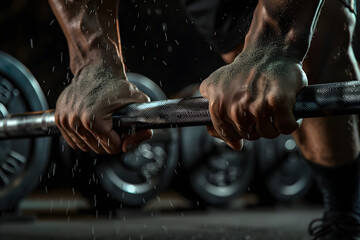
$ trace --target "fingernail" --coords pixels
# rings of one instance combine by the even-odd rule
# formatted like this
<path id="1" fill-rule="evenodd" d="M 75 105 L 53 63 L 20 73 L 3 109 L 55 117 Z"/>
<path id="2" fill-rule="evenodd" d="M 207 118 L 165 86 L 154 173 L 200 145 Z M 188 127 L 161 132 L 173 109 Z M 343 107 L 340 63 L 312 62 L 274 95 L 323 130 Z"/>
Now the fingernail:
<path id="1" fill-rule="evenodd" d="M 296 121 L 298 125 L 298 129 L 302 124 L 303 120 L 303 118 L 301 118 Z"/>
<path id="2" fill-rule="evenodd" d="M 243 139 L 240 139 L 242 140 L 231 142 L 227 142 L 228 145 L 232 148 L 237 151 L 241 151 L 243 147 Z"/>

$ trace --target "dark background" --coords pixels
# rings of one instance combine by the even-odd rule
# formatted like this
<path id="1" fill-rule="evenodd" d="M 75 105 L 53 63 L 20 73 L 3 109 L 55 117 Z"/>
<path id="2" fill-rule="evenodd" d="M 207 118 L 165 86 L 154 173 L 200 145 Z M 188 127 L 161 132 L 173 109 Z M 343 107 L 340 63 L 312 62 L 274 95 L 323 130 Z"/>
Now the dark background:
<path id="1" fill-rule="evenodd" d="M 204 40 L 197 32 L 194 25 L 186 17 L 181 7 L 177 1 L 129 1 L 121 1 L 120 14 L 120 28 L 124 55 L 127 69 L 132 72 L 140 73 L 150 78 L 162 88 L 169 98 L 191 83 L 199 83 L 213 71 L 224 63 L 217 54 L 211 50 Z M 0 2 L 0 50 L 10 54 L 21 61 L 24 65 L 28 67 L 40 84 L 46 96 L 50 107 L 54 108 L 58 95 L 70 81 L 72 77 L 69 68 L 69 57 L 65 38 L 49 6 L 47 1 L 6 0 Z M 360 58 L 360 25 L 358 23 L 354 41 L 356 52 Z"/>
<path id="2" fill-rule="evenodd" d="M 123 50 L 127 67 L 129 71 L 143 74 L 159 84 L 169 97 L 190 83 L 198 83 L 205 78 L 214 70 L 223 64 L 222 60 L 211 50 L 186 17 L 177 1 L 121 1 L 120 6 L 120 20 Z M 57 98 L 62 89 L 69 83 L 71 76 L 69 69 L 68 51 L 65 39 L 47 1 L 32 1 L 18 0 L 10 1 L 1 1 L 0 20 L 1 37 L 0 42 L 0 50 L 9 53 L 27 66 L 37 79 L 48 99 L 50 107 L 54 107 Z"/>
<path id="3" fill-rule="evenodd" d="M 199 83 L 223 63 L 217 54 L 211 49 L 197 32 L 193 24 L 186 17 L 178 1 L 132 1 L 120 1 L 120 28 L 124 55 L 128 70 L 134 72 L 141 73 L 155 81 L 165 92 L 170 97 L 187 85 L 193 83 Z M 65 39 L 57 22 L 51 11 L 47 1 L 6 0 L 0 2 L 0 27 L 1 31 L 0 44 L 0 50 L 9 53 L 27 66 L 37 79 L 48 99 L 50 107 L 54 107 L 57 97 L 64 87 L 69 83 L 71 76 L 69 69 L 68 51 Z M 354 43 L 357 55 L 360 53 L 360 26 L 358 23 Z"/>

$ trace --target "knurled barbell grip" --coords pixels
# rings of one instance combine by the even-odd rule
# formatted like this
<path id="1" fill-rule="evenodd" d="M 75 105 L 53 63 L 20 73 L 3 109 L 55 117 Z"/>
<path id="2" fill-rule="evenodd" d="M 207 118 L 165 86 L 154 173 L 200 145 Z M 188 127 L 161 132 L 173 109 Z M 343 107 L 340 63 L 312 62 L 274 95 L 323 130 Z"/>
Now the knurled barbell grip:
<path id="1" fill-rule="evenodd" d="M 208 109 L 208 103 L 207 99 L 199 97 L 197 98 L 188 98 L 159 101 L 150 103 L 132 104 L 115 113 L 113 117 L 115 127 L 143 129 L 157 128 L 178 127 L 201 125 L 207 125 L 211 124 L 210 115 Z M 296 119 L 303 118 L 319 117 L 352 114 L 360 114 L 360 82 L 356 81 L 347 82 L 320 84 L 308 86 L 303 88 L 296 97 L 296 101 L 293 113 Z"/>
<path id="2" fill-rule="evenodd" d="M 195 98 L 173 99 L 168 100 L 156 101 L 149 103 L 138 103 L 130 104 L 118 111 L 113 115 L 114 129 L 120 132 L 125 132 L 134 129 L 138 130 L 203 125 L 207 125 L 211 123 L 207 99 L 199 97 Z M 294 111 L 295 118 L 304 118 L 354 114 L 360 114 L 360 82 L 354 81 L 347 82 L 313 85 L 304 87 L 297 96 Z M 19 137 L 43 136 L 59 134 L 54 121 L 54 110 L 35 113 L 28 113 L 17 115 L 10 115 L 0 121 L 0 139 Z"/>

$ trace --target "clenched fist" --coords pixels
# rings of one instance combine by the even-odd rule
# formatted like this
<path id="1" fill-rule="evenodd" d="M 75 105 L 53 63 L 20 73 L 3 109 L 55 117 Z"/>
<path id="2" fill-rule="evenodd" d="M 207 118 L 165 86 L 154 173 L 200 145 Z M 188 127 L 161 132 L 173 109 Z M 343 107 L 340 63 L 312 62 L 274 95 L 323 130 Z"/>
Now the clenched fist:
<path id="1" fill-rule="evenodd" d="M 102 63 L 91 64 L 82 69 L 74 78 L 72 82 L 61 94 L 57 102 L 55 117 L 56 123 L 65 139 L 72 148 L 87 151 L 91 150 L 99 154 L 115 154 L 121 151 L 126 152 L 136 147 L 142 141 L 146 140 L 152 136 L 152 131 L 148 130 L 121 136 L 112 129 L 113 125 L 112 114 L 125 105 L 135 102 L 148 102 L 149 98 L 145 94 L 141 92 L 131 83 L 127 79 L 122 69 L 107 65 Z"/>
<path id="2" fill-rule="evenodd" d="M 242 139 L 255 140 L 261 137 L 268 138 L 274 138 L 281 134 L 289 134 L 298 128 L 299 124 L 296 120 L 292 113 L 295 103 L 296 96 L 300 89 L 307 84 L 307 78 L 302 68 L 300 60 L 280 55 L 276 49 L 272 50 L 267 48 L 262 51 L 252 51 L 252 49 L 246 49 L 236 57 L 233 63 L 220 68 L 203 81 L 200 87 L 200 91 L 201 95 L 209 100 L 209 110 L 212 118 L 213 126 L 208 128 L 210 134 L 223 140 L 234 149 L 239 150 L 242 148 Z"/>

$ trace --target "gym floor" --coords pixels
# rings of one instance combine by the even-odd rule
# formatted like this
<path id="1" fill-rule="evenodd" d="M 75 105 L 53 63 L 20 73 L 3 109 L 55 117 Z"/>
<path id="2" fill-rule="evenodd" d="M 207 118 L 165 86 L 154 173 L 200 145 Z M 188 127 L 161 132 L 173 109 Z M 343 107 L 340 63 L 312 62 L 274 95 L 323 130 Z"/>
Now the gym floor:
<path id="1" fill-rule="evenodd" d="M 307 226 L 311 220 L 320 216 L 321 208 L 303 206 L 302 204 L 295 204 L 288 206 L 261 208 L 244 208 L 245 203 L 251 201 L 251 196 L 240 198 L 233 202 L 229 208 L 223 209 L 194 210 L 186 199 L 173 192 L 166 192 L 147 204 L 143 209 L 130 209 L 120 208 L 115 214 L 101 215 L 87 211 L 89 205 L 79 194 L 66 190 L 57 190 L 46 194 L 37 192 L 29 196 L 21 203 L 19 214 L 0 217 L 0 239 L 5 240 L 41 239 L 46 240 L 68 240 L 99 239 L 103 240 L 118 239 L 130 240 L 141 239 L 157 240 L 166 239 L 178 239 L 195 240 L 199 239 L 214 240 L 233 240 L 237 239 L 252 240 L 260 239 L 265 240 L 303 240 L 310 239 L 307 233 Z"/>

